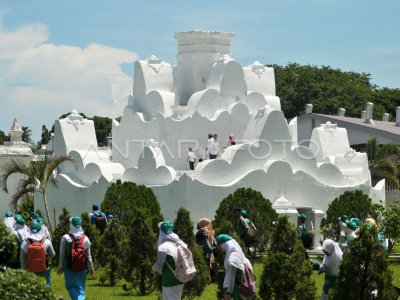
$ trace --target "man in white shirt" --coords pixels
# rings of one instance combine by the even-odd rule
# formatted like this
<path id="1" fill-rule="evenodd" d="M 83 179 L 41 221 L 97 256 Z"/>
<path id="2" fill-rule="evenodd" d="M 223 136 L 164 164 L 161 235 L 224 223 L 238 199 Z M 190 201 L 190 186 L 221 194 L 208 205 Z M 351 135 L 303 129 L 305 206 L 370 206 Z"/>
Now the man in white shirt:
<path id="1" fill-rule="evenodd" d="M 205 156 L 206 158 L 208 154 L 209 156 L 209 151 L 212 143 L 214 139 L 213 138 L 213 134 L 209 133 L 208 135 L 208 139 L 207 144 L 205 151 Z"/>
<path id="2" fill-rule="evenodd" d="M 194 170 L 194 166 L 196 158 L 194 152 L 193 152 L 191 147 L 190 149 L 189 147 L 187 160 L 189 163 L 190 170 Z"/>
<path id="3" fill-rule="evenodd" d="M 217 134 L 214 134 L 213 137 L 213 139 L 210 146 L 209 151 L 209 155 L 210 159 L 216 159 L 218 155 L 219 141 L 218 143 L 217 136 L 218 138 Z"/>

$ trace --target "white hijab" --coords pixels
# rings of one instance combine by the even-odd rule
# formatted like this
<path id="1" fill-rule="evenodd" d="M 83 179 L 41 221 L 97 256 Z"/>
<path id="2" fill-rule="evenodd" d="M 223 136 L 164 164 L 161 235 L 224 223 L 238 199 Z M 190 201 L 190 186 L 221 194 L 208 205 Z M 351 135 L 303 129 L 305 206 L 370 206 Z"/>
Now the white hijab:
<path id="1" fill-rule="evenodd" d="M 42 230 L 36 233 L 30 232 L 29 236 L 27 237 L 33 241 L 42 241 L 45 236 L 44 235 L 43 231 Z"/>
<path id="2" fill-rule="evenodd" d="M 76 227 L 71 223 L 70 222 L 70 227 L 69 234 L 72 234 L 74 237 L 74 239 L 80 239 L 84 233 L 83 229 L 80 227 L 82 226 Z"/>
<path id="3" fill-rule="evenodd" d="M 16 231 L 15 230 L 14 226 L 16 223 L 15 218 L 11 216 L 12 217 L 5 217 L 4 221 L 3 222 L 6 227 L 7 228 L 12 232 Z"/>
<path id="4" fill-rule="evenodd" d="M 172 232 L 168 234 L 165 233 L 161 230 L 159 230 L 158 245 L 159 246 L 165 242 L 167 240 L 169 240 L 175 242 L 179 239 L 179 236 L 176 234 Z M 187 245 L 183 243 L 185 246 Z"/>
<path id="5" fill-rule="evenodd" d="M 241 257 L 241 261 L 246 264 L 247 267 L 253 272 L 252 266 L 250 262 L 245 256 L 239 244 L 233 239 L 230 240 L 220 245 L 220 247 L 224 249 L 226 253 L 224 261 L 224 266 L 226 270 L 231 262 L 236 268 L 242 269 L 241 263 L 238 263 L 238 261 L 234 259 L 231 259 L 231 255 L 233 252 L 237 252 Z"/>
<path id="6" fill-rule="evenodd" d="M 343 252 L 342 251 L 337 243 L 330 239 L 326 239 L 323 243 L 322 248 L 322 250 L 326 251 L 329 255 L 329 256 L 325 254 L 323 261 L 323 265 L 327 268 L 329 269 L 329 275 L 336 276 L 340 275 L 339 274 L 341 261 L 342 261 Z"/>

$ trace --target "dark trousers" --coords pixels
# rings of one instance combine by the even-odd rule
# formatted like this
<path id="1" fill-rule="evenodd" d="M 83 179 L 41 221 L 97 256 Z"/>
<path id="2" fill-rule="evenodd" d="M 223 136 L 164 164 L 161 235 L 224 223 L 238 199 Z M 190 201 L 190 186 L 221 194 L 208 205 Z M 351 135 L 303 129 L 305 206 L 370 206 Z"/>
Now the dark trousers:
<path id="1" fill-rule="evenodd" d="M 209 154 L 209 158 L 212 159 L 216 159 L 217 158 L 217 154 L 213 155 L 214 154 Z"/>
<path id="2" fill-rule="evenodd" d="M 194 161 L 189 161 L 189 164 L 190 170 L 194 170 Z"/>

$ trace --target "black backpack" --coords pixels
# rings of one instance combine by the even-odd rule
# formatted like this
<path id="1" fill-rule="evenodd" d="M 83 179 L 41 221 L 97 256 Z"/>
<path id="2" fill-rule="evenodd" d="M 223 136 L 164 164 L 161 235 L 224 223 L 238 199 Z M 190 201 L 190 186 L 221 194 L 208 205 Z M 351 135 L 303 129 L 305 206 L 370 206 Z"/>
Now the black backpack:
<path id="1" fill-rule="evenodd" d="M 103 213 L 99 212 L 94 212 L 95 220 L 95 226 L 99 229 L 102 234 L 104 230 L 107 226 L 107 221 L 106 217 Z"/>

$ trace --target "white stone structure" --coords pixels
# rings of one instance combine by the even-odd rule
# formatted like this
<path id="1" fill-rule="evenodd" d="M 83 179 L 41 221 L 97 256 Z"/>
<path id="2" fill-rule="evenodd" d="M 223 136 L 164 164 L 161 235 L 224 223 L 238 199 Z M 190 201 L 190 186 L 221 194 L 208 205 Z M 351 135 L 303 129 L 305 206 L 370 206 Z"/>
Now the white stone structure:
<path id="1" fill-rule="evenodd" d="M 116 180 L 131 181 L 151 187 L 157 196 L 165 218 L 173 219 L 178 209 L 183 206 L 190 210 L 194 220 L 206 216 L 212 219 L 222 199 L 240 187 L 250 187 L 259 191 L 271 201 L 279 213 L 288 214 L 294 223 L 298 212 L 306 213 L 316 230 L 330 202 L 345 191 L 360 189 L 376 200 L 384 200 L 384 181 L 372 188 L 366 155 L 350 149 L 346 130 L 329 123 L 313 130 L 311 148 L 297 145 L 297 122 L 288 124 L 280 108 L 280 101 L 275 92 L 274 70 L 258 62 L 244 68 L 230 56 L 230 43 L 234 34 L 228 33 L 191 31 L 174 35 L 178 42 L 178 63 L 175 68 L 154 56 L 135 62 L 134 87 L 120 122 L 113 120 L 112 135 L 112 155 L 100 151 L 97 146 L 93 122 L 82 118 L 75 111 L 65 119 L 56 121 L 53 149 L 56 153 L 71 154 L 77 161 L 76 169 L 71 163 L 64 164 L 58 188 L 48 187 L 50 207 L 60 213 L 63 206 L 68 206 L 72 214 L 79 214 L 83 211 L 90 211 L 92 201 L 102 202 L 106 189 Z M 199 162 L 194 171 L 188 171 L 187 151 L 190 146 L 198 157 L 205 158 L 204 150 L 206 146 L 208 133 L 218 133 L 220 144 L 218 159 Z M 235 136 L 237 144 L 224 149 L 231 134 Z"/>
<path id="2" fill-rule="evenodd" d="M 4 165 L 8 163 L 12 160 L 17 160 L 21 162 L 28 163 L 35 157 L 29 147 L 22 139 L 23 132 L 22 128 L 18 122 L 16 118 L 15 118 L 9 132 L 10 140 L 3 145 L 5 146 L 0 146 L 0 166 Z M 12 195 L 16 192 L 20 177 L 16 175 L 12 175 L 8 180 L 7 185 L 8 189 L 8 193 L 6 193 L 0 188 L 0 216 L 4 216 L 4 213 L 10 209 L 9 205 L 12 199 Z"/>

